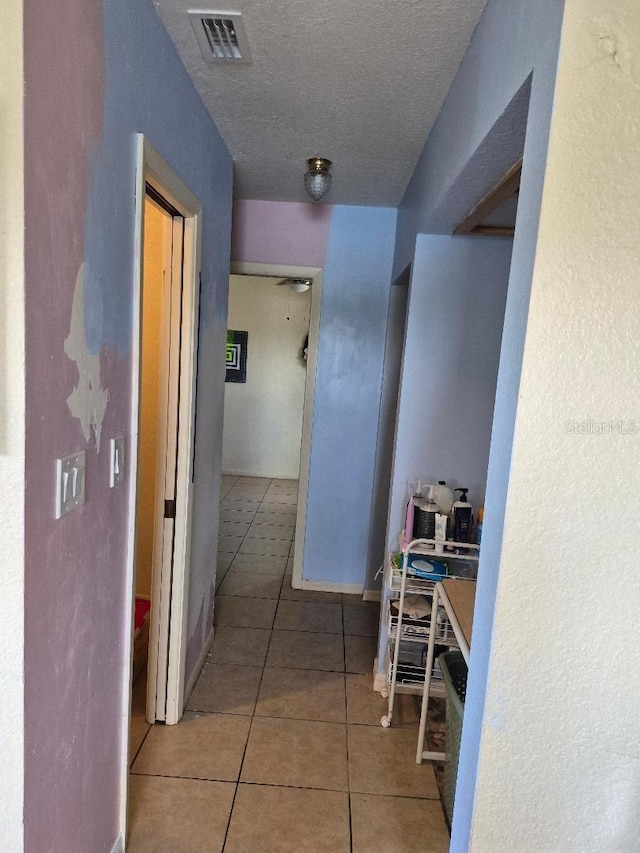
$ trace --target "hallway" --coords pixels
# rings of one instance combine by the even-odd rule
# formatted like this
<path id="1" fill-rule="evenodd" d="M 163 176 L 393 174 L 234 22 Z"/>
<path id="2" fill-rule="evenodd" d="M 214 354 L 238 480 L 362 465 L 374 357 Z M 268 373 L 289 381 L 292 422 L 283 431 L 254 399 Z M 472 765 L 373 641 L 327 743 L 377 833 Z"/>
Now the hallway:
<path id="1" fill-rule="evenodd" d="M 385 730 L 378 723 L 387 704 L 370 688 L 378 627 L 379 604 L 344 595 L 291 589 L 292 556 L 297 496 L 296 481 L 222 477 L 215 641 L 179 726 L 147 726 L 143 717 L 144 690 L 137 684 L 132 725 L 129 850 L 133 853 L 214 853 L 269 853 L 273 851 L 363 853 L 406 853 L 418 849 L 435 853 L 447 851 L 449 840 L 432 765 L 414 765 L 418 717 L 413 697 L 400 696 L 393 727 Z"/>

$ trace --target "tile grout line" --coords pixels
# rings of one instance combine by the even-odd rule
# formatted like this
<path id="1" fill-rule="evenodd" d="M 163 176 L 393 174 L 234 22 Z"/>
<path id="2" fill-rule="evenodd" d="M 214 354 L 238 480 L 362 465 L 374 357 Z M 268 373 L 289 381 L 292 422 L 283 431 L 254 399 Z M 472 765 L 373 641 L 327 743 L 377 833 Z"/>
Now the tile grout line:
<path id="1" fill-rule="evenodd" d="M 145 722 L 147 726 L 147 730 L 142 739 L 134 755 L 130 760 L 129 765 L 129 773 L 132 774 L 133 772 L 133 766 L 151 730 L 151 725 L 146 722 L 146 714 L 145 716 Z"/>
<path id="2" fill-rule="evenodd" d="M 220 583 L 220 587 L 217 587 L 215 591 L 215 595 L 217 595 L 220 588 L 229 571 L 230 571 L 236 558 L 238 555 L 251 526 L 254 522 L 256 516 L 259 511 L 263 501 L 264 497 L 260 501 L 257 508 L 253 513 L 252 519 L 246 532 L 243 536 L 241 541 L 229 565 L 225 571 L 222 581 Z M 241 477 L 238 477 L 235 482 L 232 488 L 237 484 Z M 267 487 L 267 491 L 273 481 L 271 478 Z M 222 509 L 222 502 L 219 509 L 219 513 Z M 230 493 L 231 489 L 230 488 L 229 493 Z"/>
<path id="3" fill-rule="evenodd" d="M 286 563 L 285 570 L 281 584 L 280 591 L 273 614 L 271 625 L 269 640 L 265 652 L 260 679 L 252 712 L 246 740 L 238 772 L 238 776 L 235 789 L 223 842 L 222 851 L 225 849 L 233 815 L 236 800 L 241 780 L 242 771 L 256 714 L 257 705 L 264 680 L 267 660 L 273 636 L 274 627 L 278 610 L 282 588 L 282 584 L 286 575 Z M 256 513 L 258 512 L 263 501 L 261 501 Z M 270 480 L 270 485 L 274 481 Z"/>
<path id="4" fill-rule="evenodd" d="M 240 783 L 240 779 L 244 762 L 255 715 L 255 710 L 259 693 L 264 675 L 264 666 L 266 663 L 266 656 L 271 640 L 271 635 L 270 633 L 269 641 L 266 652 L 257 693 L 252 712 L 242 756 L 238 770 L 238 774 L 235 786 L 234 795 L 232 801 L 222 846 L 222 853 L 226 846 L 239 787 Z M 234 560 L 238 553 L 237 551 Z M 231 564 L 233 566 L 233 559 Z M 274 618 L 275 620 L 275 611 Z M 215 605 L 214 610 L 215 613 Z"/>
<path id="5" fill-rule="evenodd" d="M 285 561 L 285 566 L 272 619 L 269 640 L 265 654 L 259 683 L 255 701 L 251 715 L 251 720 L 244 748 L 234 792 L 234 796 L 228 818 L 222 850 L 226 847 L 237 796 L 241 780 L 242 771 L 254 722 L 261 690 L 263 685 L 269 652 L 273 638 L 277 616 L 287 574 L 288 564 L 295 541 L 295 529 L 291 534 L 291 545 Z M 349 850 L 353 852 L 353 840 L 349 762 L 349 734 L 347 710 L 346 679 L 347 674 L 346 657 L 346 634 L 344 600 L 341 595 L 340 602 L 341 630 L 338 634 L 342 636 L 343 666 L 342 674 L 345 743 L 345 757 L 347 773 L 347 788 L 346 792 L 349 818 Z M 268 492 L 269 486 L 255 513 L 227 571 L 231 569 L 234 561 L 260 510 Z M 287 787 L 303 790 L 326 790 L 324 789 L 310 789 L 304 786 L 275 786 L 270 787 Z M 300 633 L 327 633 L 325 632 L 304 632 Z M 258 783 L 248 782 L 249 786 Z M 299 668 L 306 672 L 308 668 Z M 325 789 L 330 792 L 335 789 Z"/>

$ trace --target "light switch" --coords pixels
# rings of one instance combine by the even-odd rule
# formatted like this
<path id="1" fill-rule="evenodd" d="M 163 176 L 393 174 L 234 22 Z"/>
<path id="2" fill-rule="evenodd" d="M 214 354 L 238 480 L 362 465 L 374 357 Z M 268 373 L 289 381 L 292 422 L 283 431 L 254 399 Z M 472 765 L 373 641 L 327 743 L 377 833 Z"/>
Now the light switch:
<path id="1" fill-rule="evenodd" d="M 55 517 L 56 519 L 85 504 L 85 452 L 83 451 L 56 460 L 56 500 Z"/>
<path id="2" fill-rule="evenodd" d="M 119 436 L 110 440 L 110 487 L 112 488 L 124 479 L 125 467 L 125 436 Z"/>

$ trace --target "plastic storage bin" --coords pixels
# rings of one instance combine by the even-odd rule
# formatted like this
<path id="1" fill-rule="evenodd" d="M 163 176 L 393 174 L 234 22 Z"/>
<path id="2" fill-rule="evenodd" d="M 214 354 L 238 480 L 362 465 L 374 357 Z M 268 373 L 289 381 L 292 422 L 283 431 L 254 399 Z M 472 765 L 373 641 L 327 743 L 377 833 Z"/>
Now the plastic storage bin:
<path id="1" fill-rule="evenodd" d="M 446 748 L 447 758 L 445 764 L 443 801 L 446 814 L 450 824 L 452 819 L 456 785 L 459 754 L 468 671 L 467 665 L 461 652 L 457 650 L 452 650 L 440 655 L 438 660 L 445 684 L 447 700 L 446 709 Z"/>

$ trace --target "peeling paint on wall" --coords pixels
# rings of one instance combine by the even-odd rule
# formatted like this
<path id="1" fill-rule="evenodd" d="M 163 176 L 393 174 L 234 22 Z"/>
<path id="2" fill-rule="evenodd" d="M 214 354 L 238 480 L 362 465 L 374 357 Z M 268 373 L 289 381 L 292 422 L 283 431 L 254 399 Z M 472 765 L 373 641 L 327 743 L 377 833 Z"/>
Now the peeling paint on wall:
<path id="1" fill-rule="evenodd" d="M 93 431 L 96 449 L 99 453 L 102 426 L 109 398 L 108 390 L 101 387 L 100 370 L 100 356 L 91 354 L 87 344 L 85 332 L 84 287 L 85 263 L 82 263 L 77 274 L 72 306 L 69 334 L 64 343 L 64 351 L 68 358 L 76 363 L 78 370 L 78 382 L 71 394 L 67 398 L 67 404 L 72 415 L 79 420 L 86 441 L 89 442 Z"/>

